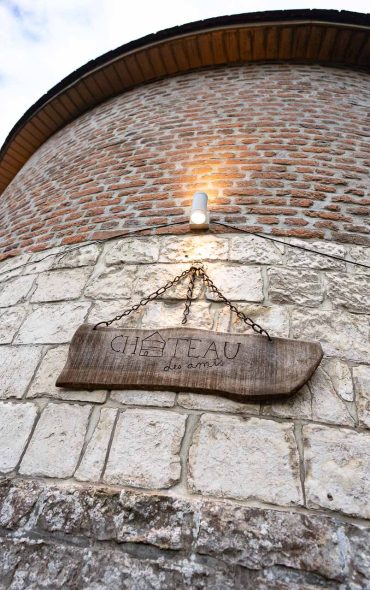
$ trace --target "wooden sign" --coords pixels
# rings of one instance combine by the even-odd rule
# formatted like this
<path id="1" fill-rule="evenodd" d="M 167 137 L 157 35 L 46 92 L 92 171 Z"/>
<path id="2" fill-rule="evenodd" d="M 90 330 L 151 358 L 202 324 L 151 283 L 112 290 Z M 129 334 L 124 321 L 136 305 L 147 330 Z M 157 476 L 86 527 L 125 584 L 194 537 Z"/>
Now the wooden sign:
<path id="1" fill-rule="evenodd" d="M 323 354 L 319 343 L 277 338 L 270 340 L 265 336 L 222 333 L 188 328 L 170 328 L 155 330 L 100 328 L 94 329 L 93 325 L 83 324 L 76 332 L 72 340 L 66 365 L 58 379 L 56 385 L 61 387 L 91 389 L 121 389 L 172 390 L 219 394 L 243 401 L 287 396 L 298 390 L 311 376 L 320 362 Z"/>

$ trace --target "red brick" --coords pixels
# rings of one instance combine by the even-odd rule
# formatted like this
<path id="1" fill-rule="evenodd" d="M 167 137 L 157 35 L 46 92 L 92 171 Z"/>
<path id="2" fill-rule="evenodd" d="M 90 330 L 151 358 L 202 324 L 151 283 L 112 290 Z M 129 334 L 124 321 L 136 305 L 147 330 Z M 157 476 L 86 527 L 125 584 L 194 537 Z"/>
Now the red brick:
<path id="1" fill-rule="evenodd" d="M 169 233 L 182 233 L 189 230 L 187 221 L 193 193 L 201 189 L 209 193 L 211 218 L 262 233 L 310 238 L 336 239 L 358 243 L 368 239 L 369 198 L 368 177 L 370 143 L 362 112 L 351 102 L 368 94 L 364 72 L 316 66 L 275 63 L 225 67 L 194 72 L 138 87 L 91 110 L 59 131 L 33 157 L 32 165 L 23 169 L 11 183 L 0 199 L 0 256 L 10 252 L 44 248 L 60 244 L 113 235 L 119 223 L 125 230 L 184 220 L 184 225 L 168 229 Z M 124 141 L 116 140 L 126 134 Z"/>

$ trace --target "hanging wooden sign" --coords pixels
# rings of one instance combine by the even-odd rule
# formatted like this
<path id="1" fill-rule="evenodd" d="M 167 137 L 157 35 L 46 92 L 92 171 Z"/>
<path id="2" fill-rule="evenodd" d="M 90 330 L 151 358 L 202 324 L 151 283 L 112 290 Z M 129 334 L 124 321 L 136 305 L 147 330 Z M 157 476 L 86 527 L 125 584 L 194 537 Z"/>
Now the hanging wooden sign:
<path id="1" fill-rule="evenodd" d="M 236 399 L 245 401 L 288 396 L 303 386 L 313 373 L 320 362 L 323 352 L 319 343 L 279 338 L 269 339 L 265 336 L 233 334 L 186 328 L 170 328 L 154 330 L 129 329 L 101 327 L 94 329 L 93 325 L 83 324 L 76 332 L 72 340 L 66 365 L 55 384 L 60 387 L 91 389 L 124 389 L 171 390 L 221 394 Z"/>

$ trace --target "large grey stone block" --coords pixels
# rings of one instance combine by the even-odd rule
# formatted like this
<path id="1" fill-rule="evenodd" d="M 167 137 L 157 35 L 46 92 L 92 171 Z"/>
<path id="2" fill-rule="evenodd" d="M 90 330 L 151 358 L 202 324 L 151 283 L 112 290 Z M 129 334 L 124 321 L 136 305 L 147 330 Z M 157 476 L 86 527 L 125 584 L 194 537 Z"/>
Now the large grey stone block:
<path id="1" fill-rule="evenodd" d="M 328 298 L 332 301 L 334 306 L 343 308 L 355 313 L 365 313 L 370 314 L 370 269 L 368 275 L 333 273 L 328 276 Z"/>
<path id="2" fill-rule="evenodd" d="M 268 290 L 269 296 L 272 302 L 276 303 L 285 304 L 294 303 L 310 307 L 315 307 L 323 301 L 324 291 L 319 273 L 314 271 L 298 270 L 292 270 L 284 268 L 283 270 L 277 269 L 269 269 L 268 274 L 269 285 Z"/>
<path id="3" fill-rule="evenodd" d="M 0 307 L 6 307 L 14 305 L 21 302 L 25 301 L 31 289 L 34 280 L 34 276 L 21 276 L 9 280 L 0 284 Z"/>
<path id="4" fill-rule="evenodd" d="M 21 346 L 14 347 L 8 346 L 0 346 L 0 399 L 11 398 L 9 397 L 21 398 L 25 392 L 33 376 L 37 366 L 41 358 L 41 347 Z"/>
<path id="5" fill-rule="evenodd" d="M 18 306 L 13 306 L 9 308 L 0 309 L 0 344 L 7 344 L 11 342 L 14 336 L 18 330 L 24 319 L 27 313 L 27 309 L 25 305 L 20 305 Z"/>
<path id="6" fill-rule="evenodd" d="M 189 456 L 189 483 L 193 491 L 207 495 L 244 499 L 254 499 L 280 505 L 302 504 L 302 496 L 300 484 L 298 452 L 291 424 L 283 424 L 257 418 L 245 419 L 204 414 L 201 418 L 199 425 L 195 433 Z"/>
<path id="7" fill-rule="evenodd" d="M 166 412 L 159 410 L 128 410 L 119 416 L 110 452 L 104 478 L 107 483 L 135 486 L 145 488 L 168 488 L 179 480 L 181 469 L 179 453 L 185 427 L 186 416 L 172 412 Z"/>
<path id="8" fill-rule="evenodd" d="M 91 272 L 90 268 L 76 268 L 68 270 L 56 270 L 39 274 L 36 280 L 36 288 L 31 297 L 31 301 L 36 302 L 45 302 L 70 300 L 79 298 Z"/>
<path id="9" fill-rule="evenodd" d="M 337 311 L 325 310 L 311 310 L 307 308 L 303 309 L 294 309 L 291 316 L 292 337 L 297 338 L 320 341 L 325 354 L 337 357 L 344 359 L 362 362 L 370 362 L 369 336 L 369 319 L 365 316 L 350 314 L 343 310 L 339 315 Z"/>
<path id="10" fill-rule="evenodd" d="M 188 236 L 174 238 L 172 236 L 161 240 L 161 249 L 159 261 L 163 262 L 184 262 L 211 261 L 226 260 L 228 255 L 228 241 L 226 238 L 209 235 L 192 235 Z"/>
<path id="11" fill-rule="evenodd" d="M 156 262 L 158 260 L 159 252 L 159 239 L 155 237 L 146 237 L 142 238 L 126 238 L 118 241 L 113 244 L 112 243 L 105 245 L 104 250 L 103 257 L 107 265 L 113 265 L 123 263 L 135 263 L 135 264 Z"/>
<path id="12" fill-rule="evenodd" d="M 345 429 L 336 429 L 312 424 L 303 427 L 305 467 L 306 472 L 305 485 L 307 501 L 309 506 L 329 509 L 367 519 L 370 517 L 370 483 L 369 456 L 370 434 L 361 433 Z"/>
<path id="13" fill-rule="evenodd" d="M 95 299 L 109 299 L 130 298 L 133 291 L 136 274 L 136 266 L 126 266 L 123 268 L 118 268 L 112 267 L 98 271 L 98 269 L 91 278 L 88 285 L 85 290 L 85 295 L 90 298 Z"/>
<path id="14" fill-rule="evenodd" d="M 78 249 L 74 246 L 54 258 L 52 268 L 73 268 L 78 267 L 91 266 L 95 264 L 100 253 L 100 246 L 96 244 L 87 244 L 85 245 L 81 245 Z"/>
<path id="15" fill-rule="evenodd" d="M 87 302 L 62 302 L 60 303 L 51 303 L 36 306 L 23 323 L 16 338 L 17 343 L 33 344 L 42 343 L 48 344 L 69 342 L 79 325 L 83 323 L 91 304 Z"/>
<path id="16" fill-rule="evenodd" d="M 77 464 L 83 445 L 91 406 L 84 406 L 62 403 L 64 404 L 48 404 L 43 411 L 37 425 L 22 461 L 19 472 L 24 475 L 63 478 L 72 476 Z"/>
<path id="17" fill-rule="evenodd" d="M 283 260 L 284 248 L 286 247 L 282 244 L 276 244 L 259 237 L 246 235 L 244 236 L 238 236 L 230 238 L 230 251 L 229 260 L 236 262 L 245 262 L 261 264 L 281 264 Z"/>
<path id="18" fill-rule="evenodd" d="M 15 257 L 9 258 L 2 262 L 0 262 L 0 282 L 6 281 L 11 278 L 18 276 L 23 273 L 24 268 L 23 266 L 28 260 L 31 255 L 26 253 Z"/>
<path id="19" fill-rule="evenodd" d="M 15 469 L 21 457 L 32 429 L 37 413 L 36 407 L 32 403 L 14 404 L 0 402 L 0 472 L 8 472 Z"/>
<path id="20" fill-rule="evenodd" d="M 287 246 L 286 249 L 286 266 L 307 268 L 324 270 L 325 269 L 346 270 L 346 263 L 318 254 L 311 253 L 293 247 Z M 347 253 L 347 249 L 344 245 L 321 241 L 307 242 L 307 241 L 291 239 L 289 242 L 294 245 L 304 247 L 302 248 L 313 250 L 341 258 L 345 258 Z"/>
<path id="21" fill-rule="evenodd" d="M 253 321 L 258 324 L 263 328 L 267 330 L 270 336 L 281 337 L 289 337 L 289 312 L 285 305 L 277 305 L 267 306 L 251 304 L 240 304 L 236 307 Z M 233 332 L 254 334 L 255 333 L 251 327 L 245 323 L 235 314 L 231 314 L 231 326 Z"/>
<path id="22" fill-rule="evenodd" d="M 329 375 L 324 369 L 324 365 L 318 367 L 310 380 L 309 385 L 312 395 L 312 419 L 315 421 L 343 425 L 354 426 L 356 421 L 354 417 L 350 414 L 350 409 L 336 391 L 335 386 Z"/>
<path id="23" fill-rule="evenodd" d="M 210 267 L 207 273 L 215 285 L 226 298 L 235 301 L 242 301 L 259 302 L 263 301 L 264 296 L 263 291 L 263 280 L 260 268 L 252 266 L 225 266 Z M 217 295 L 208 290 L 207 293 L 207 298 L 215 301 L 219 301 Z"/>

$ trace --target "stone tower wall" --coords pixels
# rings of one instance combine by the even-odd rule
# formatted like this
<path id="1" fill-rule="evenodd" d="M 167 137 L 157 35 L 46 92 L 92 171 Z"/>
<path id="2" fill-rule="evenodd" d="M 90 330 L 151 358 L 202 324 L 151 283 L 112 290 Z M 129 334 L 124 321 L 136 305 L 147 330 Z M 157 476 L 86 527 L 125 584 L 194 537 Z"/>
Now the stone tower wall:
<path id="1" fill-rule="evenodd" d="M 364 116 L 370 77 L 363 72 L 317 66 L 272 64 L 213 69 L 176 77 L 138 88 L 95 108 L 52 137 L 28 161 L 1 197 L 3 232 L 0 243 L 4 256 L 16 255 L 0 262 L 0 588 L 15 590 L 40 588 L 93 589 L 197 588 L 264 590 L 366 589 L 370 578 L 370 346 L 370 269 L 291 248 L 295 243 L 354 262 L 370 265 L 367 218 L 369 199 L 369 138 Z M 84 321 L 95 322 L 111 318 L 188 267 L 192 261 L 201 261 L 213 281 L 235 304 L 275 336 L 321 341 L 325 357 L 309 383 L 286 402 L 241 403 L 213 395 L 164 391 L 73 391 L 54 387 L 74 331 Z M 186 224 L 166 229 L 167 235 L 134 236 L 84 245 L 84 240 L 163 223 L 188 220 L 188 206 L 195 189 L 209 192 L 212 219 L 282 237 L 282 245 L 213 226 L 204 234 L 190 233 Z M 187 285 L 182 285 L 141 309 L 120 325 L 157 329 L 180 325 Z M 198 287 L 188 326 L 241 333 L 247 329 L 208 293 Z M 77 241 L 82 248 L 67 251 Z"/>
<path id="2" fill-rule="evenodd" d="M 37 264 L 46 253 L 26 254 L 0 264 L 0 358 L 0 471 L 2 475 L 0 522 L 6 556 L 2 560 L 4 588 L 38 588 L 31 580 L 53 583 L 53 588 L 116 587 L 117 581 L 127 588 L 173 587 L 208 588 L 367 588 L 368 570 L 370 485 L 369 458 L 370 433 L 369 274 L 358 267 L 291 249 L 288 244 L 277 246 L 252 236 L 211 235 L 161 236 L 121 239 L 67 253 L 64 247 Z M 242 309 L 276 336 L 321 340 L 325 357 L 310 382 L 287 403 L 238 403 L 216 395 L 146 391 L 75 391 L 55 388 L 55 381 L 64 363 L 72 334 L 81 322 L 109 319 L 201 258 L 213 281 Z M 125 325 L 156 329 L 180 325 L 186 290 L 186 284 L 135 313 Z M 244 331 L 244 326 L 231 316 L 226 308 L 199 290 L 189 317 L 189 326 L 226 331 Z M 368 264 L 369 248 L 310 240 L 305 245 Z M 12 270 L 21 261 L 26 266 Z M 16 587 L 10 581 L 22 579 Z"/>

